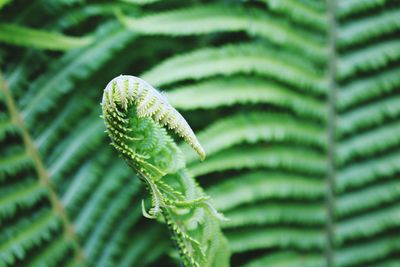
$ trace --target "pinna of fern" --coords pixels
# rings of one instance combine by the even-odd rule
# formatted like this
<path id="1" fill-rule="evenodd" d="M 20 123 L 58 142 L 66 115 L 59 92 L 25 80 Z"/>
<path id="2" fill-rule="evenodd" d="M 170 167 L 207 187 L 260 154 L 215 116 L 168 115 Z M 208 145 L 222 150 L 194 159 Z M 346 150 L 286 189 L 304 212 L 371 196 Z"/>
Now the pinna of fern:
<path id="1" fill-rule="evenodd" d="M 173 140 L 162 126 L 162 124 L 173 130 L 194 148 L 202 160 L 205 158 L 205 153 L 193 132 L 185 120 L 168 102 L 158 91 L 144 81 L 133 76 L 125 76 L 121 75 L 110 82 L 105 89 L 102 102 L 103 116 L 108 133 L 114 146 L 126 162 L 145 183 L 151 194 L 153 207 L 147 213 L 142 202 L 144 216 L 150 218 L 157 218 L 161 216 L 170 229 L 177 246 L 183 262 L 186 266 L 229 266 L 229 252 L 226 241 L 219 228 L 219 220 L 224 220 L 223 216 L 216 211 L 209 198 L 196 183 L 185 168 L 185 161 L 182 153 Z"/>

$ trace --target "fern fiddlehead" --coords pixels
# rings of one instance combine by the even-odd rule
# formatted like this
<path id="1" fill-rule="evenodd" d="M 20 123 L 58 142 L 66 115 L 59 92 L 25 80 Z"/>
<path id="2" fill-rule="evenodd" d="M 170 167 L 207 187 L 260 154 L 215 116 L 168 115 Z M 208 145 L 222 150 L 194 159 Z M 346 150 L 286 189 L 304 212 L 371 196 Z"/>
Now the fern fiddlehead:
<path id="1" fill-rule="evenodd" d="M 126 162 L 146 184 L 151 194 L 152 200 L 152 208 L 147 212 L 142 201 L 143 216 L 150 218 L 159 218 L 165 221 L 173 234 L 173 238 L 178 246 L 181 258 L 185 266 L 229 266 L 229 252 L 226 241 L 220 230 L 218 221 L 224 218 L 214 209 L 209 199 L 185 169 L 185 161 L 181 151 L 163 126 L 167 127 L 172 130 L 185 140 L 198 154 L 200 158 L 204 161 L 205 153 L 192 130 L 185 120 L 168 102 L 165 96 L 141 79 L 133 76 L 121 75 L 110 82 L 105 88 L 102 101 L 103 118 L 113 145 Z"/>

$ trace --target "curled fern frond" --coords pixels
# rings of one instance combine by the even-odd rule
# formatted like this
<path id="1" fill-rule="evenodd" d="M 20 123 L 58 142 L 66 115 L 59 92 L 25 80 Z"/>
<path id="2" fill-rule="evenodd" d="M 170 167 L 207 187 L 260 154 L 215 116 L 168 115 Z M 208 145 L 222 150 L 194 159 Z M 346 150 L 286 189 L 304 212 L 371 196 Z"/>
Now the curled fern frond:
<path id="1" fill-rule="evenodd" d="M 188 174 L 185 168 L 185 161 L 181 151 L 163 126 L 168 127 L 190 144 L 202 160 L 205 158 L 205 153 L 195 135 L 186 121 L 168 102 L 166 98 L 150 85 L 138 77 L 121 75 L 110 82 L 105 89 L 102 102 L 103 116 L 108 133 L 114 146 L 126 162 L 148 186 L 152 199 L 152 208 L 147 212 L 142 202 L 144 216 L 150 218 L 162 217 L 173 234 L 173 238 L 176 242 L 183 262 L 185 266 L 228 266 L 229 255 L 226 242 L 220 231 L 218 220 L 223 218 L 212 205 L 210 200 L 196 183 Z"/>

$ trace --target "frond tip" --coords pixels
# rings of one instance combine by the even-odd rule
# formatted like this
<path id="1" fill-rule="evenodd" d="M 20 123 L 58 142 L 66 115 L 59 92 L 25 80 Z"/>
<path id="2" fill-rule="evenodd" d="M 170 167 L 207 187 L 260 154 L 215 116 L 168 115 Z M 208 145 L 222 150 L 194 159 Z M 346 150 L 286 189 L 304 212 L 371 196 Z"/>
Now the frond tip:
<path id="1" fill-rule="evenodd" d="M 104 91 L 102 102 L 103 116 L 108 134 L 112 141 L 111 145 L 115 147 L 120 155 L 146 185 L 151 197 L 151 207 L 147 212 L 143 201 L 142 206 L 143 216 L 150 219 L 163 218 L 168 227 L 177 247 L 181 260 L 185 267 L 229 267 L 229 249 L 227 242 L 220 229 L 219 220 L 225 219 L 213 206 L 210 199 L 187 172 L 185 165 L 184 155 L 165 128 L 171 129 L 189 143 L 199 155 L 201 159 L 205 158 L 204 150 L 186 121 L 172 106 L 163 95 L 143 80 L 132 76 L 125 76 L 121 75 L 110 82 Z"/>
<path id="2" fill-rule="evenodd" d="M 139 118 L 151 117 L 154 120 L 162 125 L 166 126 L 185 140 L 197 153 L 202 161 L 205 159 L 205 152 L 189 125 L 183 117 L 168 101 L 165 96 L 143 80 L 134 76 L 124 75 L 120 75 L 109 82 L 104 91 L 102 102 L 103 110 L 105 112 L 115 112 L 116 108 L 119 107 L 126 111 L 129 104 L 134 104 Z"/>

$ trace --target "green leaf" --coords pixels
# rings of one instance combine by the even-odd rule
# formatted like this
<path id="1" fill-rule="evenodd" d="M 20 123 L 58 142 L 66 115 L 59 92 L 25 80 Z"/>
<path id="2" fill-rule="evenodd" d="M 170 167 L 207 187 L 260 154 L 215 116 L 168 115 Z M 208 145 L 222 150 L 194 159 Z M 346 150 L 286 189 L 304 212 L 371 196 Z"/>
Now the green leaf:
<path id="1" fill-rule="evenodd" d="M 72 37 L 53 32 L 44 31 L 11 24 L 0 23 L 0 42 L 21 46 L 30 47 L 34 47 L 39 49 L 60 50 L 67 50 L 80 47 L 87 46 L 93 42 L 93 37 Z"/>

